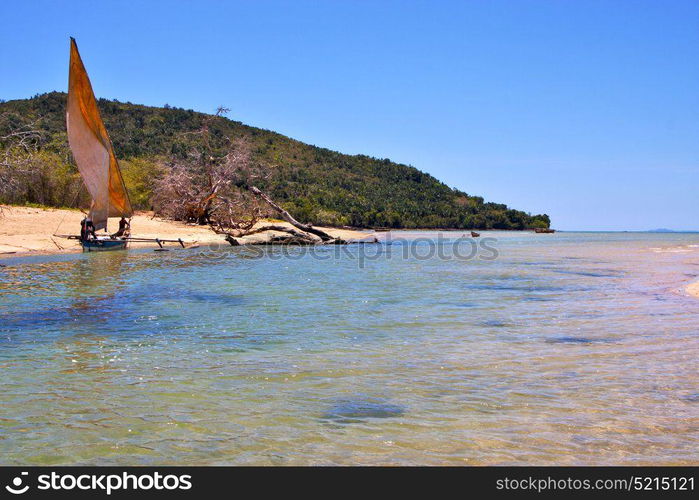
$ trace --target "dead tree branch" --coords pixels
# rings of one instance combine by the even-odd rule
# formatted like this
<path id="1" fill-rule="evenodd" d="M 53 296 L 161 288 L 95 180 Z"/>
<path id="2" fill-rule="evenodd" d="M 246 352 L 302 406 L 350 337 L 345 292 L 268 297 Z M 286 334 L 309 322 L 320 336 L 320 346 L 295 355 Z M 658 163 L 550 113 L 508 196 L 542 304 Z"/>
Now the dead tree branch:
<path id="1" fill-rule="evenodd" d="M 267 195 L 258 188 L 254 186 L 250 186 L 249 189 L 255 195 L 262 199 L 278 213 L 282 216 L 282 218 L 298 229 L 307 233 L 313 234 L 319 237 L 324 242 L 330 242 L 336 239 L 327 233 L 309 224 L 303 224 L 296 220 L 291 214 L 276 203 Z"/>

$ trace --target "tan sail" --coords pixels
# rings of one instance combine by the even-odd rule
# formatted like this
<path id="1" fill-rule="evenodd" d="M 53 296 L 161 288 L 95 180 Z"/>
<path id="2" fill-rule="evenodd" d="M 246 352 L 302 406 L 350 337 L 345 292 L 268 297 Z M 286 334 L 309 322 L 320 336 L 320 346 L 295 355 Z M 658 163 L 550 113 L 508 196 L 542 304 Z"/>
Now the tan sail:
<path id="1" fill-rule="evenodd" d="M 106 229 L 108 217 L 131 217 L 132 209 L 117 160 L 114 154 L 112 144 L 100 115 L 90 81 L 79 54 L 75 40 L 71 37 L 69 87 L 66 118 L 69 143 L 74 158 L 86 186 L 93 200 L 90 213 L 95 229 Z"/>

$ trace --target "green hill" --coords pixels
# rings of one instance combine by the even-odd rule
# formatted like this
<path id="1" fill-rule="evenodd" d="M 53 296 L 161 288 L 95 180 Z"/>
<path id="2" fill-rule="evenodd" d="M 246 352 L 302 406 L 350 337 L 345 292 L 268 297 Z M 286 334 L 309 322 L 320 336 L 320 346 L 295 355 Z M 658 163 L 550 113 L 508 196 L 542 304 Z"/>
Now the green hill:
<path id="1" fill-rule="evenodd" d="M 210 129 L 218 147 L 225 148 L 225 137 L 245 137 L 251 145 L 254 158 L 272 167 L 270 177 L 260 182 L 260 186 L 299 219 L 316 224 L 350 225 L 359 227 L 522 229 L 533 227 L 549 227 L 548 215 L 532 215 L 450 188 L 430 175 L 410 166 L 362 155 L 348 155 L 300 142 L 274 132 L 253 127 L 219 116 L 211 122 Z M 159 174 L 156 165 L 159 158 L 184 155 L 188 149 L 188 132 L 199 130 L 207 114 L 167 106 L 158 108 L 100 99 L 99 106 L 122 167 L 132 200 L 137 208 L 148 208 L 152 178 Z M 86 202 L 85 197 L 76 202 L 70 186 L 78 178 L 69 153 L 65 128 L 65 93 L 52 92 L 28 99 L 0 102 L 0 138 L 24 127 L 40 130 L 39 148 L 47 179 L 24 182 L 26 186 L 0 200 L 7 203 L 38 203 L 50 205 L 67 205 Z M 0 151 L 9 147 L 9 141 L 0 139 Z"/>

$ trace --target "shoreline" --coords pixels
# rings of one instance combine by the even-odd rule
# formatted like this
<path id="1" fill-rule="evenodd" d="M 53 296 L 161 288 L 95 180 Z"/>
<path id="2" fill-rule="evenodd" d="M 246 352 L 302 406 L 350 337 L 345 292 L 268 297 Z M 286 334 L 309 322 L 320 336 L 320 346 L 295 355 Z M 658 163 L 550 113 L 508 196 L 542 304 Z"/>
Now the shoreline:
<path id="1" fill-rule="evenodd" d="M 54 236 L 56 234 L 77 234 L 84 214 L 78 210 L 0 205 L 0 259 L 17 258 L 32 256 L 81 253 L 82 249 L 78 241 Z M 152 212 L 136 212 L 130 222 L 134 236 L 143 238 L 182 239 L 186 246 L 190 248 L 203 245 L 217 245 L 230 246 L 222 234 L 217 234 L 207 226 L 203 226 L 153 217 Z M 374 237 L 375 232 L 330 228 L 322 228 L 333 236 L 352 242 L 363 241 Z M 259 243 L 283 233 L 272 231 L 268 231 L 238 238 L 242 245 Z M 130 242 L 129 248 L 159 248 L 156 242 Z M 273 224 L 292 227 L 289 223 L 275 221 Z M 113 220 L 109 229 L 115 232 L 117 223 Z M 179 244 L 168 243 L 166 247 L 172 247 Z M 259 222 L 260 227 L 267 223 Z"/>
<path id="2" fill-rule="evenodd" d="M 78 241 L 54 236 L 56 234 L 77 234 L 84 214 L 80 210 L 6 205 L 0 205 L 0 259 L 17 259 L 25 257 L 81 253 L 82 249 Z M 204 245 L 221 245 L 226 248 L 230 245 L 221 234 L 217 234 L 207 226 L 168 220 L 155 217 L 152 212 L 136 212 L 131 220 L 135 236 L 146 238 L 176 239 L 181 238 L 185 244 L 185 248 L 195 248 Z M 372 241 L 392 231 L 377 231 L 372 229 L 325 227 L 317 226 L 334 236 L 352 243 Z M 237 238 L 235 239 L 242 245 L 264 244 L 275 236 L 287 234 L 270 230 Z M 682 286 L 683 291 L 692 298 L 699 299 L 699 280 Z M 155 249 L 159 246 L 154 242 L 130 242 L 129 247 L 135 249 L 150 248 Z M 286 222 L 274 220 L 272 224 L 293 227 Z M 181 248 L 175 243 L 166 243 L 165 248 Z M 446 231 L 430 229 L 412 229 L 403 231 Z M 259 222 L 260 227 L 270 222 Z M 524 229 L 516 232 L 530 232 Z M 468 230 L 451 230 L 465 232 Z M 489 230 L 481 230 L 487 234 Z M 112 225 L 117 226 L 113 219 Z"/>

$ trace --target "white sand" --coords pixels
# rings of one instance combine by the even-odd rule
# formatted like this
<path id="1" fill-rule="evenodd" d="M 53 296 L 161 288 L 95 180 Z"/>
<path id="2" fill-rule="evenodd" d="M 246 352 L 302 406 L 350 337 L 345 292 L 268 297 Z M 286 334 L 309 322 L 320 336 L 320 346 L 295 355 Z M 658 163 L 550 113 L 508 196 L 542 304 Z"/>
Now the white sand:
<path id="1" fill-rule="evenodd" d="M 9 206 L 0 206 L 0 257 L 69 252 L 80 252 L 81 248 L 77 240 L 72 240 L 54 236 L 55 234 L 68 235 L 79 235 L 80 223 L 85 214 L 77 210 L 49 209 Z M 131 221 L 131 232 L 133 237 L 169 239 L 182 239 L 186 245 L 220 244 L 228 245 L 223 236 L 214 232 L 209 227 L 153 218 L 152 213 L 141 212 L 134 215 Z M 369 232 L 327 228 L 328 234 L 350 241 L 373 239 L 373 234 Z M 240 243 L 252 243 L 271 238 L 272 234 L 283 234 L 270 231 L 242 238 Z M 154 242 L 131 242 L 132 247 L 154 247 L 158 245 Z M 109 230 L 115 232 L 118 227 L 118 219 L 111 219 Z M 275 221 L 274 224 L 292 227 L 288 223 Z"/>

